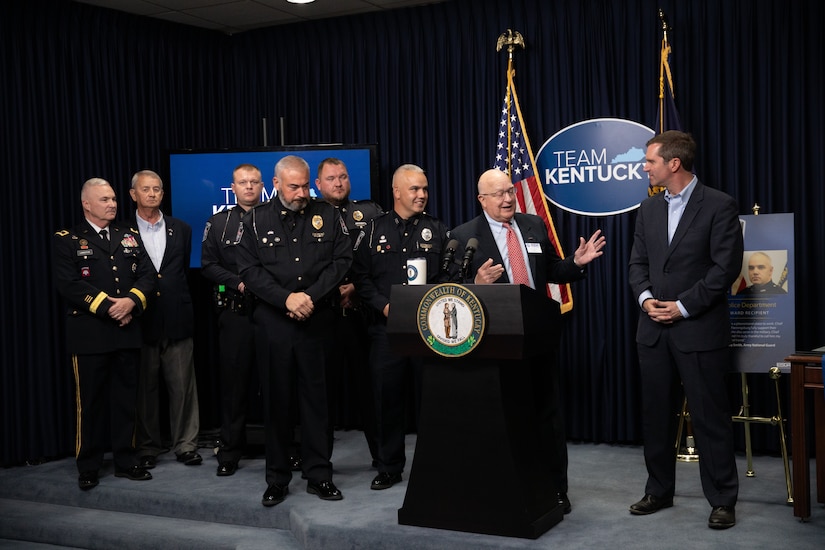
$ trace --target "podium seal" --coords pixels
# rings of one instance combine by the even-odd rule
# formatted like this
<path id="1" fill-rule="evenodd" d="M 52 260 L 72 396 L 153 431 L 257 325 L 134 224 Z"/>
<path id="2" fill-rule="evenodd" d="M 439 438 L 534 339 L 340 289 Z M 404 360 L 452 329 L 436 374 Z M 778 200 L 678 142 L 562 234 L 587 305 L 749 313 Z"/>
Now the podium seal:
<path id="1" fill-rule="evenodd" d="M 452 283 L 445 283 L 434 286 L 426 293 L 419 304 L 417 312 L 417 324 L 420 336 L 428 347 L 441 356 L 450 357 L 461 357 L 468 354 L 481 342 L 486 326 L 486 321 L 482 305 L 474 293 L 464 286 Z"/>

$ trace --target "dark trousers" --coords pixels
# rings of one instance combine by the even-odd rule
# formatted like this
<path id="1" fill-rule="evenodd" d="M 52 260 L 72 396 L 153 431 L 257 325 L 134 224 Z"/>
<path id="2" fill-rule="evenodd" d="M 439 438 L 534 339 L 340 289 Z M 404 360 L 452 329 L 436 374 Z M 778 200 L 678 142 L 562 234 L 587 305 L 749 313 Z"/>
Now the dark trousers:
<path id="1" fill-rule="evenodd" d="M 295 321 L 288 318 L 284 312 L 260 303 L 252 314 L 255 328 L 257 360 L 263 395 L 266 453 L 266 480 L 268 484 L 288 485 L 292 476 L 289 458 L 295 423 L 292 407 L 293 399 L 297 400 L 297 409 L 300 420 L 301 440 L 300 449 L 304 477 L 313 482 L 332 480 L 332 469 L 330 460 L 328 399 L 326 381 L 326 365 L 329 358 L 331 340 L 330 335 L 335 326 L 332 309 L 317 309 L 307 321 Z"/>
<path id="2" fill-rule="evenodd" d="M 350 309 L 334 308 L 336 319 L 334 354 L 329 364 L 328 372 L 329 408 L 332 420 L 336 426 L 347 428 L 354 425 L 362 428 L 373 462 L 377 461 L 376 421 L 372 378 L 369 363 L 370 340 L 367 331 L 367 325 L 362 312 Z"/>
<path id="3" fill-rule="evenodd" d="M 228 309 L 220 314 L 218 321 L 220 342 L 219 346 L 222 419 L 220 434 L 222 445 L 219 450 L 217 456 L 219 462 L 238 462 L 242 457 L 246 444 L 246 422 L 250 381 L 253 376 L 257 380 L 255 369 L 255 339 L 253 326 L 248 316 L 239 314 Z"/>
<path id="4" fill-rule="evenodd" d="M 138 464 L 133 442 L 135 427 L 136 404 L 140 351 L 138 348 L 117 350 L 108 353 L 73 355 L 72 360 L 76 391 L 77 423 L 76 460 L 78 472 L 97 471 L 101 468 L 105 452 L 111 447 L 115 466 L 119 470 L 127 469 Z M 110 433 L 106 433 L 106 418 L 108 412 Z"/>
<path id="5" fill-rule="evenodd" d="M 645 492 L 660 498 L 669 498 L 674 495 L 676 458 L 675 441 L 682 398 L 680 381 L 689 405 L 693 430 L 701 457 L 699 463 L 700 477 L 705 497 L 712 506 L 734 506 L 738 496 L 738 476 L 736 467 L 732 419 L 724 376 L 730 366 L 730 353 L 728 348 L 701 352 L 683 353 L 671 342 L 668 331 L 664 330 L 657 344 L 652 347 L 638 345 L 642 384 L 644 452 L 648 475 Z"/>
<path id="6" fill-rule="evenodd" d="M 378 472 L 394 473 L 402 473 L 405 465 L 406 405 L 410 381 L 415 385 L 415 416 L 417 420 L 420 391 L 422 363 L 420 359 L 397 355 L 390 347 L 385 324 L 376 322 L 370 326 L 369 331 L 371 343 L 370 354 L 370 363 L 373 379 L 373 388 L 377 429 Z"/>
<path id="7" fill-rule="evenodd" d="M 567 476 L 568 458 L 563 410 L 561 399 L 559 367 L 554 355 L 541 358 L 535 358 L 527 360 L 531 363 L 531 373 L 533 380 L 534 400 L 537 409 L 538 425 L 542 427 L 542 455 L 546 457 L 554 479 L 558 485 L 558 492 L 563 493 L 568 493 L 568 480 Z"/>

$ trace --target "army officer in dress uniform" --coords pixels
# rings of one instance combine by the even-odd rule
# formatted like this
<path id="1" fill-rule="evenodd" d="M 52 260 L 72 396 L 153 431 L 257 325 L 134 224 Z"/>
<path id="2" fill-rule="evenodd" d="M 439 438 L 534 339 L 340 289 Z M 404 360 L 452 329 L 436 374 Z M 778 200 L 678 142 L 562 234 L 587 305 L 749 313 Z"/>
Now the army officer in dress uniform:
<path id="1" fill-rule="evenodd" d="M 105 450 L 112 448 L 116 476 L 136 480 L 151 480 L 151 474 L 139 466 L 133 443 L 137 386 L 142 330 L 135 318 L 146 309 L 148 297 L 155 291 L 155 271 L 144 249 L 137 229 L 113 222 L 117 213 L 117 203 L 114 191 L 106 179 L 92 178 L 83 185 L 81 197 L 85 220 L 72 229 L 55 232 L 53 240 L 53 273 L 58 291 L 68 304 L 66 324 L 67 348 L 71 356 L 76 387 L 77 427 L 76 459 L 80 489 L 89 490 L 97 486 Z M 111 433 L 104 433 L 108 423 Z"/>
<path id="2" fill-rule="evenodd" d="M 237 255 L 238 269 L 246 287 L 256 298 L 252 313 L 263 396 L 266 450 L 266 478 L 268 486 L 262 498 L 263 506 L 273 506 L 284 500 L 292 476 L 289 453 L 293 427 L 290 412 L 291 400 L 296 396 L 301 427 L 301 453 L 303 474 L 308 480 L 307 491 L 325 500 L 341 500 L 343 496 L 332 481 L 331 450 L 328 439 L 329 416 L 326 383 L 326 366 L 331 350 L 330 332 L 334 329 L 333 304 L 338 301 L 338 286 L 350 268 L 352 260 L 352 245 L 340 215 L 332 205 L 319 201 L 309 201 L 309 168 L 305 160 L 291 155 L 283 158 L 276 164 L 273 182 L 278 196 L 254 208 L 243 217 L 243 232 Z"/>

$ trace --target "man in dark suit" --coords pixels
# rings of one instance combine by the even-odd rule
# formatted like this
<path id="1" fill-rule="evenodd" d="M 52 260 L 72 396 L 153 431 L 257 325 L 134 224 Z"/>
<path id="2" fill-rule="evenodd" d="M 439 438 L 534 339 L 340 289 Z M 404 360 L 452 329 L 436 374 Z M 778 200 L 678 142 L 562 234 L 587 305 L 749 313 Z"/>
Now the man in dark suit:
<path id="1" fill-rule="evenodd" d="M 188 465 L 200 465 L 203 459 L 197 452 L 197 440 L 199 429 L 199 410 L 193 356 L 194 313 L 187 280 L 191 249 L 191 227 L 183 221 L 163 214 L 160 209 L 163 193 L 163 184 L 159 175 L 150 170 L 142 170 L 133 175 L 130 193 L 137 206 L 136 221 L 147 252 L 157 272 L 158 291 L 147 314 L 142 318 L 143 344 L 141 355 L 141 372 L 138 395 L 137 443 L 141 453 L 141 465 L 148 469 L 154 468 L 158 455 L 165 452 L 159 421 L 159 404 L 160 376 L 163 376 L 168 394 L 171 446 L 179 462 Z"/>
<path id="2" fill-rule="evenodd" d="M 738 494 L 738 478 L 734 454 L 733 429 L 724 376 L 730 365 L 730 327 L 727 291 L 739 275 L 743 256 L 743 241 L 736 202 L 728 195 L 704 186 L 692 172 L 696 146 L 690 134 L 668 130 L 648 141 L 644 170 L 648 173 L 651 185 L 665 186 L 666 191 L 645 200 L 638 209 L 634 239 L 629 266 L 629 282 L 641 308 L 636 339 L 641 369 L 643 417 L 644 453 L 648 476 L 644 498 L 630 507 L 632 515 L 645 515 L 672 506 L 675 487 L 675 445 L 678 411 L 683 401 L 680 382 L 688 401 L 697 445 L 702 451 L 699 469 L 704 493 L 712 508 L 708 523 L 710 528 L 723 529 L 735 526 L 735 506 Z"/>
<path id="3" fill-rule="evenodd" d="M 68 304 L 66 323 L 67 349 L 71 353 L 76 389 L 77 448 L 76 455 L 80 489 L 89 490 L 96 486 L 106 450 L 112 449 L 116 476 L 136 480 L 151 480 L 151 474 L 140 466 L 132 441 L 135 424 L 135 408 L 142 329 L 136 319 L 146 308 L 155 285 L 154 269 L 143 248 L 138 231 L 126 225 L 113 222 L 117 212 L 117 203 L 114 191 L 106 180 L 93 178 L 84 183 L 81 194 L 85 221 L 71 229 L 56 232 L 53 239 L 53 273 L 58 291 Z M 107 415 L 110 434 L 106 435 Z"/>
<path id="4" fill-rule="evenodd" d="M 450 236 L 460 242 L 458 250 L 463 250 L 470 238 L 477 238 L 478 246 L 464 282 L 479 284 L 502 283 L 518 283 L 545 292 L 548 283 L 568 283 L 584 277 L 584 266 L 603 254 L 605 240 L 599 229 L 586 241 L 580 237 L 579 246 L 572 256 L 562 259 L 556 253 L 543 220 L 535 215 L 516 213 L 515 189 L 510 177 L 499 169 L 491 169 L 482 174 L 478 182 L 478 197 L 483 214 L 451 231 Z M 546 384 L 550 399 L 541 399 L 545 406 L 541 414 L 547 418 L 547 447 L 558 484 L 559 500 L 566 514 L 572 510 L 567 494 L 567 453 L 563 419 L 557 405 L 560 398 L 558 369 L 554 357 L 547 357 L 551 364 L 546 370 L 548 377 Z"/>

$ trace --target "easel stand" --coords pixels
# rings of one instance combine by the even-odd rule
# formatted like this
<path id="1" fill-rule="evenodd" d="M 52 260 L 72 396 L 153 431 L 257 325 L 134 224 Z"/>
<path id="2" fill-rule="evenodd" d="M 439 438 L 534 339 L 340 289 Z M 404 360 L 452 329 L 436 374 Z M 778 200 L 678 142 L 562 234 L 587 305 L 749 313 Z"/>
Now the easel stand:
<path id="1" fill-rule="evenodd" d="M 750 423 L 767 424 L 779 426 L 780 438 L 780 447 L 783 460 L 786 481 L 787 497 L 786 503 L 791 506 L 794 502 L 793 497 L 792 485 L 784 424 L 785 420 L 782 416 L 779 383 L 781 372 L 779 368 L 775 366 L 769 369 L 769 376 L 774 382 L 777 405 L 776 415 L 769 417 L 750 416 L 749 394 L 746 373 L 741 373 L 742 404 L 738 415 L 732 417 L 733 422 L 740 422 L 744 424 L 747 467 L 746 477 L 755 477 L 755 472 L 753 468 L 752 449 Z M 699 457 L 690 428 L 690 416 L 687 405 L 687 399 L 685 399 L 680 414 L 676 442 L 677 460 L 685 462 L 699 461 Z M 682 447 L 682 438 L 683 431 L 687 432 L 685 447 Z"/>
<path id="2" fill-rule="evenodd" d="M 784 422 L 782 415 L 779 386 L 779 379 L 781 375 L 780 369 L 776 366 L 769 368 L 769 377 L 774 381 L 774 385 L 777 403 L 777 414 L 769 418 L 750 415 L 748 395 L 749 395 L 746 374 L 741 372 L 742 403 L 740 414 L 732 417 L 733 421 L 743 423 L 744 427 L 746 450 L 747 466 L 746 477 L 755 477 L 752 460 L 752 450 L 750 428 L 751 423 L 778 425 L 780 434 L 780 446 L 785 473 L 787 493 L 786 504 L 793 505 L 792 485 L 786 441 Z"/>

